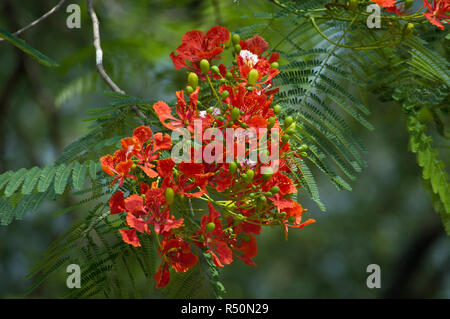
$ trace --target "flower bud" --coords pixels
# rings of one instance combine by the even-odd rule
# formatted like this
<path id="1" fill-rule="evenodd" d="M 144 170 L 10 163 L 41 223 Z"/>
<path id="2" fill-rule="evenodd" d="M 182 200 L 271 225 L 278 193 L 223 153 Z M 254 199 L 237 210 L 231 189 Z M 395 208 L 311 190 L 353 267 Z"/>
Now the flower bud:
<path id="1" fill-rule="evenodd" d="M 308 150 L 309 147 L 307 146 L 309 145 L 303 144 L 299 147 L 298 151 L 299 150 L 301 152 L 303 152 L 307 150 Z"/>
<path id="2" fill-rule="evenodd" d="M 202 73 L 204 74 L 208 74 L 209 68 L 210 70 L 210 65 L 208 61 L 209 60 L 203 59 L 202 59 L 200 63 L 200 68 Z"/>
<path id="3" fill-rule="evenodd" d="M 233 78 L 233 74 L 231 72 L 227 72 L 226 77 L 229 81 L 230 80 Z"/>
<path id="4" fill-rule="evenodd" d="M 290 137 L 288 134 L 284 134 L 281 139 L 283 143 L 287 143 L 289 141 Z"/>
<path id="5" fill-rule="evenodd" d="M 291 116 L 287 116 L 284 121 L 284 125 L 287 129 L 293 122 L 293 118 Z"/>
<path id="6" fill-rule="evenodd" d="M 270 117 L 268 120 L 269 124 L 268 122 L 268 127 L 266 128 L 270 129 L 273 128 L 273 127 L 275 123 L 275 117 Z"/>
<path id="7" fill-rule="evenodd" d="M 232 121 L 236 121 L 239 118 L 240 114 L 240 110 L 236 107 L 232 109 L 231 112 L 231 119 Z"/>
<path id="8" fill-rule="evenodd" d="M 274 106 L 273 109 L 273 110 L 276 115 L 280 113 L 282 109 L 280 105 L 278 104 Z"/>
<path id="9" fill-rule="evenodd" d="M 189 85 L 189 86 L 186 87 L 186 93 L 189 95 L 193 93 L 194 91 L 193 87 Z"/>
<path id="10" fill-rule="evenodd" d="M 273 186 L 270 190 L 271 193 L 273 194 L 277 194 L 280 190 L 281 189 L 277 186 Z"/>
<path id="11" fill-rule="evenodd" d="M 214 231 L 215 227 L 215 223 L 211 222 L 207 224 L 206 227 L 206 233 L 212 233 Z"/>
<path id="12" fill-rule="evenodd" d="M 215 65 L 211 67 L 211 70 L 215 73 L 220 75 L 220 69 Z"/>
<path id="13" fill-rule="evenodd" d="M 274 62 L 271 64 L 271 68 L 276 69 L 280 68 L 279 67 L 279 63 L 278 62 Z"/>
<path id="14" fill-rule="evenodd" d="M 235 45 L 240 43 L 240 36 L 237 34 L 233 34 L 232 37 L 232 43 L 235 44 Z"/>
<path id="15" fill-rule="evenodd" d="M 237 54 L 239 54 L 241 50 L 242 50 L 241 45 L 238 44 L 234 46 L 234 48 Z"/>
<path id="16" fill-rule="evenodd" d="M 296 217 L 294 216 L 290 216 L 288 219 L 289 223 L 295 223 L 296 221 Z"/>
<path id="17" fill-rule="evenodd" d="M 229 170 L 231 174 L 234 174 L 237 170 L 237 164 L 235 162 L 231 162 L 230 164 L 229 162 Z"/>
<path id="18" fill-rule="evenodd" d="M 168 205 L 172 205 L 174 201 L 174 190 L 170 187 L 165 190 L 165 198 L 166 202 Z"/>
<path id="19" fill-rule="evenodd" d="M 250 170 L 247 170 L 246 174 L 249 182 L 251 182 L 253 180 L 254 176 L 254 171 L 252 169 L 248 169 Z"/>
<path id="20" fill-rule="evenodd" d="M 228 98 L 229 94 L 230 93 L 226 90 L 221 93 L 221 98 L 224 99 Z"/>
<path id="21" fill-rule="evenodd" d="M 240 126 L 245 129 L 249 126 L 245 123 L 241 123 L 241 125 Z"/>
<path id="22" fill-rule="evenodd" d="M 192 72 L 191 71 L 188 75 L 188 82 L 191 87 L 195 90 L 197 88 L 198 84 L 198 77 L 196 73 Z"/>
<path id="23" fill-rule="evenodd" d="M 264 170 L 262 175 L 264 180 L 266 181 L 270 179 L 273 175 L 273 168 L 271 167 L 266 167 Z"/>
<path id="24" fill-rule="evenodd" d="M 257 70 L 255 69 L 251 69 L 248 76 L 248 84 L 253 86 L 255 84 L 259 77 L 259 74 Z"/>

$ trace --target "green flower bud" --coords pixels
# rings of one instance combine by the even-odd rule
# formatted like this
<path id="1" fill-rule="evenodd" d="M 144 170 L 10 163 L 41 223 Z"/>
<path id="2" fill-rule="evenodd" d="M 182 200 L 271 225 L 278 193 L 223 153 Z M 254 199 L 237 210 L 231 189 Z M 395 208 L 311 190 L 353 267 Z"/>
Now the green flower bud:
<path id="1" fill-rule="evenodd" d="M 290 137 L 288 134 L 284 134 L 281 139 L 283 143 L 287 143 L 289 141 Z"/>
<path id="2" fill-rule="evenodd" d="M 254 88 L 251 86 L 247 86 L 246 89 L 251 92 L 252 92 Z"/>
<path id="3" fill-rule="evenodd" d="M 309 145 L 303 144 L 299 147 L 298 151 L 299 150 L 301 152 L 303 152 L 307 150 L 308 150 L 309 147 L 307 146 Z"/>
<path id="4" fill-rule="evenodd" d="M 191 87 L 195 90 L 197 88 L 198 84 L 198 77 L 196 73 L 192 72 L 191 71 L 188 75 L 188 82 Z"/>
<path id="5" fill-rule="evenodd" d="M 273 168 L 271 167 L 266 167 L 264 170 L 262 175 L 264 180 L 266 181 L 270 179 L 273 175 Z"/>
<path id="6" fill-rule="evenodd" d="M 282 109 L 280 105 L 278 104 L 274 106 L 273 109 L 273 110 L 276 115 L 280 113 Z"/>
<path id="7" fill-rule="evenodd" d="M 281 189 L 277 186 L 273 186 L 270 190 L 271 193 L 273 194 L 277 194 L 280 190 Z"/>
<path id="8" fill-rule="evenodd" d="M 211 67 L 211 70 L 215 73 L 220 75 L 220 69 L 216 66 L 215 65 Z"/>
<path id="9" fill-rule="evenodd" d="M 271 64 L 271 68 L 276 69 L 280 68 L 279 67 L 279 63 L 278 62 L 274 62 Z"/>
<path id="10" fill-rule="evenodd" d="M 235 162 L 231 162 L 230 164 L 229 162 L 229 170 L 231 174 L 235 174 L 235 173 L 237 170 L 237 164 Z"/>
<path id="11" fill-rule="evenodd" d="M 234 48 L 237 54 L 239 54 L 241 50 L 242 50 L 241 45 L 238 44 L 234 46 Z"/>
<path id="12" fill-rule="evenodd" d="M 206 233 L 212 233 L 214 231 L 215 227 L 215 223 L 211 222 L 207 224 L 206 227 Z"/>
<path id="13" fill-rule="evenodd" d="M 233 78 L 233 74 L 231 72 L 227 72 L 226 77 L 229 81 L 230 80 Z"/>
<path id="14" fill-rule="evenodd" d="M 209 60 L 203 59 L 202 59 L 200 63 L 200 68 L 202 73 L 204 74 L 208 74 L 209 68 L 210 70 L 210 65 L 208 61 Z"/>
<path id="15" fill-rule="evenodd" d="M 189 86 L 186 87 L 186 93 L 189 95 L 193 93 L 194 91 L 193 87 L 189 85 Z"/>
<path id="16" fill-rule="evenodd" d="M 275 119 L 276 121 L 275 117 L 270 117 L 268 120 L 269 124 L 268 122 L 268 127 L 266 128 L 270 129 L 273 128 L 273 127 L 275 123 Z"/>
<path id="17" fill-rule="evenodd" d="M 221 94 L 221 98 L 224 99 L 228 98 L 229 94 L 229 92 L 225 90 L 225 92 L 224 90 Z"/>
<path id="18" fill-rule="evenodd" d="M 219 116 L 218 115 L 217 120 L 223 122 L 225 120 L 223 116 Z"/>
<path id="19" fill-rule="evenodd" d="M 237 34 L 233 34 L 232 37 L 232 43 L 235 44 L 235 45 L 240 43 L 240 36 Z"/>
<path id="20" fill-rule="evenodd" d="M 287 116 L 284 121 L 284 125 L 287 129 L 293 122 L 293 118 L 291 116 Z"/>
<path id="21" fill-rule="evenodd" d="M 247 179 L 250 183 L 253 180 L 254 176 L 254 171 L 252 169 L 248 169 L 246 173 L 247 177 Z"/>
<path id="22" fill-rule="evenodd" d="M 240 126 L 245 129 L 249 126 L 245 123 L 241 123 L 241 125 Z"/>
<path id="23" fill-rule="evenodd" d="M 305 152 L 301 152 L 300 155 L 302 157 L 308 157 L 308 154 Z"/>
<path id="24" fill-rule="evenodd" d="M 224 78 L 222 78 L 218 81 L 222 84 L 224 84 L 228 81 Z"/>
<path id="25" fill-rule="evenodd" d="M 296 217 L 294 216 L 290 216 L 288 219 L 289 223 L 295 223 L 296 221 Z"/>
<path id="26" fill-rule="evenodd" d="M 236 107 L 232 109 L 231 112 L 231 118 L 234 122 L 235 121 L 239 118 L 240 114 L 240 110 Z"/>
<path id="27" fill-rule="evenodd" d="M 286 132 L 291 135 L 295 133 L 296 131 L 296 124 L 294 123 L 292 123 L 288 128 Z"/>
<path id="28" fill-rule="evenodd" d="M 251 69 L 248 76 L 248 84 L 253 86 L 255 84 L 259 77 L 259 74 L 257 70 L 255 69 Z"/>
<path id="29" fill-rule="evenodd" d="M 172 205 L 174 201 L 174 190 L 170 187 L 165 190 L 165 198 L 166 202 L 168 205 Z"/>

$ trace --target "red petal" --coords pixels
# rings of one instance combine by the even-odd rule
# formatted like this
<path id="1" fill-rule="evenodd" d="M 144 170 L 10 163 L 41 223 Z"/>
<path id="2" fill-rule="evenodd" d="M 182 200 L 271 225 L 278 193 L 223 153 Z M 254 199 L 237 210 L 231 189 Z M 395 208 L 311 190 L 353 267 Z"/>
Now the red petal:
<path id="1" fill-rule="evenodd" d="M 175 165 L 175 162 L 170 158 L 166 159 L 160 160 L 157 161 L 157 170 L 160 176 L 166 177 L 171 176 L 172 176 L 173 172 L 173 169 Z"/>
<path id="2" fill-rule="evenodd" d="M 134 247 L 138 247 L 141 246 L 141 245 L 138 239 L 137 234 L 135 229 L 131 229 L 129 230 L 120 230 L 120 232 L 124 241 L 125 242 L 134 246 Z"/>
<path id="3" fill-rule="evenodd" d="M 132 195 L 126 199 L 125 200 L 125 207 L 128 212 L 140 214 L 145 213 L 144 203 L 144 199 L 140 196 L 135 194 L 133 195 Z"/>
<path id="4" fill-rule="evenodd" d="M 122 191 L 118 191 L 111 197 L 109 201 L 110 211 L 111 214 L 115 214 L 120 213 L 126 211 L 125 206 L 124 198 L 124 194 Z"/>
<path id="5" fill-rule="evenodd" d="M 260 55 L 268 49 L 268 43 L 261 36 L 255 35 L 255 36 L 245 41 L 241 41 L 240 44 L 242 49 L 250 51 L 256 55 Z"/>
<path id="6" fill-rule="evenodd" d="M 168 134 L 164 133 L 165 134 L 160 133 L 156 133 L 154 136 L 156 149 L 159 150 L 170 150 L 172 147 L 172 142 L 171 138 Z"/>
<path id="7" fill-rule="evenodd" d="M 141 145 L 148 141 L 152 136 L 152 131 L 149 127 L 145 126 L 140 126 L 136 128 L 133 133 L 133 136 L 137 138 L 141 144 Z"/>
<path id="8" fill-rule="evenodd" d="M 168 284 L 170 280 L 170 273 L 168 263 L 164 261 L 159 267 L 157 273 L 155 273 L 154 278 L 154 279 L 156 282 L 157 283 L 156 288 L 160 288 L 168 285 Z"/>

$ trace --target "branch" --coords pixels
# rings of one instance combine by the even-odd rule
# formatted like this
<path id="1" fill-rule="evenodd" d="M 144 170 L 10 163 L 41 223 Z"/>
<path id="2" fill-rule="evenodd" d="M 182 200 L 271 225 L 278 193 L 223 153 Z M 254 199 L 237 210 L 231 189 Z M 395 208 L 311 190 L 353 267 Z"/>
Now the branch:
<path id="1" fill-rule="evenodd" d="M 19 30 L 14 33 L 16 36 L 21 34 L 31 28 L 35 26 L 47 18 L 52 15 L 62 7 L 67 0 L 61 0 L 58 4 L 49 11 L 39 18 L 28 25 Z M 2 38 L 0 38 L 0 42 L 5 40 Z"/>
<path id="2" fill-rule="evenodd" d="M 93 7 L 93 0 L 88 0 L 88 10 L 92 21 L 93 29 L 93 35 L 94 39 L 93 43 L 96 53 L 96 67 L 98 72 L 107 85 L 115 92 L 124 95 L 127 93 L 118 87 L 116 83 L 112 80 L 106 72 L 103 65 L 103 52 L 101 46 L 100 34 L 99 27 L 99 21 Z M 145 118 L 145 116 L 140 109 L 133 105 L 131 108 L 140 118 Z"/>

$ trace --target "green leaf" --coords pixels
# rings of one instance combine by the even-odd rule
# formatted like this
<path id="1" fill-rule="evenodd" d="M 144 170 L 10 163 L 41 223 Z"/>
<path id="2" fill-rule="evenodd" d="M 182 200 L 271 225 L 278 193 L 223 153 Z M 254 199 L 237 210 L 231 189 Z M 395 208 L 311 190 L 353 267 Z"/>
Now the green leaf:
<path id="1" fill-rule="evenodd" d="M 38 192 L 45 192 L 48 188 L 52 182 L 56 172 L 57 167 L 53 166 L 49 166 L 42 169 L 38 185 Z"/>
<path id="2" fill-rule="evenodd" d="M 0 28 L 0 37 L 8 41 L 14 45 L 18 48 L 32 57 L 42 64 L 49 67 L 55 67 L 59 66 L 58 63 L 51 59 L 32 47 L 23 40 L 4 30 Z"/>
<path id="3" fill-rule="evenodd" d="M 9 180 L 9 182 L 5 190 L 5 197 L 9 197 L 16 192 L 16 191 L 20 186 L 24 180 L 28 172 L 29 171 L 25 168 L 21 168 L 21 169 L 14 173 Z"/>
<path id="4" fill-rule="evenodd" d="M 54 188 L 55 192 L 58 196 L 63 194 L 67 184 L 70 174 L 72 170 L 73 164 L 68 164 L 70 165 L 61 164 L 63 165 L 58 166 L 55 176 Z"/>
<path id="5" fill-rule="evenodd" d="M 39 179 L 40 175 L 41 172 L 39 167 L 33 167 L 28 173 L 22 187 L 22 194 L 26 195 L 30 194 L 33 190 Z"/>
<path id="6" fill-rule="evenodd" d="M 75 162 L 73 170 L 72 179 L 73 186 L 75 190 L 79 190 L 83 187 L 86 175 L 87 169 L 88 168 L 86 164 L 80 164 L 79 162 Z"/>

